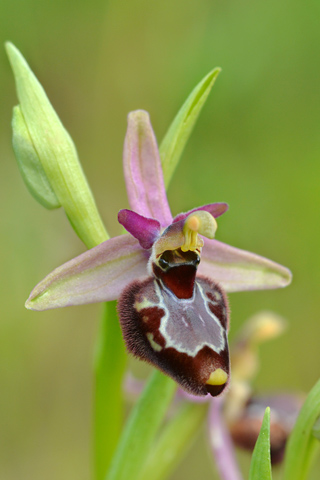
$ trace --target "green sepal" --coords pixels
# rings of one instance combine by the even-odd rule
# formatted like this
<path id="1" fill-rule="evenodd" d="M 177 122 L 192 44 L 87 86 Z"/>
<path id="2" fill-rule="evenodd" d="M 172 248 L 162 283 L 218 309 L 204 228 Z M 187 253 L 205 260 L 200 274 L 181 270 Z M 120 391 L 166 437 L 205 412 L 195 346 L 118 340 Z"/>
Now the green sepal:
<path id="1" fill-rule="evenodd" d="M 167 188 L 172 176 L 179 161 L 184 148 L 193 129 L 202 108 L 212 88 L 217 77 L 221 70 L 220 68 L 215 68 L 205 76 L 202 80 L 193 90 L 177 114 L 169 128 L 160 146 L 160 155 L 162 164 L 165 183 Z"/>
<path id="2" fill-rule="evenodd" d="M 249 476 L 249 480 L 272 480 L 271 464 L 270 447 L 270 408 L 267 406 L 258 438 L 253 452 L 250 468 Z"/>
<path id="3" fill-rule="evenodd" d="M 62 206 L 54 192 L 35 149 L 22 114 L 20 106 L 16 106 L 13 110 L 12 126 L 13 134 L 12 142 L 15 155 L 21 175 L 31 195 L 43 206 L 48 209 L 54 209 Z"/>
<path id="4" fill-rule="evenodd" d="M 320 444 L 314 434 L 314 427 L 320 414 L 320 379 L 311 390 L 301 409 L 293 430 L 290 436 L 286 449 L 284 471 L 284 480 L 306 480 L 316 453 L 318 453 Z"/>
<path id="5" fill-rule="evenodd" d="M 43 88 L 19 51 L 15 46 L 8 42 L 6 48 L 15 78 L 17 93 L 23 118 L 33 146 L 46 177 L 59 203 L 64 209 L 75 231 L 89 249 L 109 238 L 99 214 L 93 197 L 79 161 L 75 146 L 69 134 L 65 129 L 50 102 Z M 20 161 L 25 160 L 20 155 Z"/>

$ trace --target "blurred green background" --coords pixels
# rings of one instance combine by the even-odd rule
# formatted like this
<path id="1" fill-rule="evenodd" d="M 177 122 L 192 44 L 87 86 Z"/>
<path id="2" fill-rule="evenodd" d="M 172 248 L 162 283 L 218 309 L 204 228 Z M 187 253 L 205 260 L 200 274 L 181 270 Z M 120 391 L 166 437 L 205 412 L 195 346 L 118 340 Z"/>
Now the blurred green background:
<path id="1" fill-rule="evenodd" d="M 289 319 L 289 329 L 286 335 L 261 347 L 261 371 L 255 382 L 256 391 L 308 391 L 319 377 L 320 367 L 319 223 L 320 175 L 319 17 L 320 5 L 317 0 L 271 0 L 267 2 L 206 0 L 120 1 L 80 0 L 76 3 L 63 0 L 1 0 L 0 5 L 0 44 L 9 39 L 21 50 L 41 82 L 64 124 L 73 137 L 103 218 L 112 236 L 120 232 L 116 219 L 117 211 L 128 206 L 122 172 L 122 148 L 128 111 L 139 108 L 148 109 L 159 142 L 175 114 L 195 84 L 214 66 L 223 68 L 204 109 L 170 186 L 169 198 L 174 214 L 213 201 L 228 201 L 231 210 L 219 221 L 218 239 L 268 257 L 291 268 L 295 276 L 292 285 L 285 290 L 231 294 L 230 299 L 232 314 L 231 339 L 247 317 L 261 309 L 272 309 Z M 101 306 L 95 305 L 38 313 L 24 310 L 24 302 L 34 285 L 54 268 L 85 250 L 60 210 L 48 212 L 35 202 L 22 182 L 11 148 L 11 111 L 17 102 L 13 79 L 5 53 L 0 50 L 1 249 L 0 396 L 0 479 L 51 480 L 88 479 L 90 474 L 90 438 L 92 382 L 92 356 Z M 172 479 L 214 478 L 204 433 Z M 249 457 L 241 453 L 241 463 L 247 476 Z M 319 478 L 316 467 L 312 479 Z"/>

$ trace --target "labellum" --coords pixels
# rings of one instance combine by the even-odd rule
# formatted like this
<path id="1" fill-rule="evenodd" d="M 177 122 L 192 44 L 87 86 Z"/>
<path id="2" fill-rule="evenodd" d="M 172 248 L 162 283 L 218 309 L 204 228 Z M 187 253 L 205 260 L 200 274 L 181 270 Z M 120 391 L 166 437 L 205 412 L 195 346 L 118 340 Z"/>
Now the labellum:
<path id="1" fill-rule="evenodd" d="M 197 395 L 218 395 L 226 388 L 229 378 L 229 354 L 227 337 L 228 325 L 228 306 L 226 296 L 222 289 L 212 280 L 201 276 L 196 276 L 201 257 L 203 242 L 198 233 L 213 238 L 217 226 L 215 220 L 208 212 L 198 211 L 181 220 L 172 223 L 153 244 L 149 265 L 150 277 L 143 281 L 135 281 L 125 289 L 119 300 L 118 309 L 122 331 L 127 348 L 135 356 L 150 363 L 170 376 L 188 392 Z"/>

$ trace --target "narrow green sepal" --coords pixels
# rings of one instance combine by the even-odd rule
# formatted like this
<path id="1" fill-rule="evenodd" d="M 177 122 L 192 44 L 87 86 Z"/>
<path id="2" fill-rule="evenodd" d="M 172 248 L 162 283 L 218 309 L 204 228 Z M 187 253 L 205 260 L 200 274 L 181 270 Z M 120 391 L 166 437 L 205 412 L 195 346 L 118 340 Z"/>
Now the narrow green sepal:
<path id="1" fill-rule="evenodd" d="M 267 407 L 264 416 L 260 432 L 253 453 L 250 468 L 249 476 L 249 480 L 272 480 L 271 464 L 270 447 L 270 409 L 271 408 Z"/>
<path id="2" fill-rule="evenodd" d="M 317 420 L 320 414 L 320 379 L 311 390 L 302 407 L 286 448 L 284 471 L 284 480 L 306 480 L 316 454 L 319 453 L 320 444 L 314 434 L 314 427 L 318 424 Z"/>
<path id="3" fill-rule="evenodd" d="M 32 144 L 48 182 L 57 199 L 57 203 L 63 207 L 75 231 L 89 249 L 109 238 L 104 227 L 88 184 L 80 164 L 74 143 L 62 124 L 50 102 L 43 88 L 31 70 L 24 58 L 16 47 L 7 41 L 6 48 L 15 78 L 17 93 L 20 105 L 19 106 Z M 37 185 L 33 183 L 32 188 L 34 196 Z M 43 199 L 43 190 L 37 196 Z M 52 195 L 48 204 L 52 205 Z M 45 204 L 49 199 L 45 197 Z M 24 174 L 28 173 L 25 169 Z"/>
<path id="4" fill-rule="evenodd" d="M 171 178 L 178 163 L 181 155 L 203 106 L 212 88 L 217 77 L 221 70 L 220 68 L 215 68 L 205 76 L 202 80 L 193 90 L 177 114 L 169 128 L 160 146 L 160 155 L 162 164 L 165 183 L 166 187 L 169 185 Z"/>
<path id="5" fill-rule="evenodd" d="M 54 192 L 35 149 L 22 114 L 20 106 L 16 106 L 13 110 L 12 126 L 13 134 L 12 144 L 15 155 L 21 175 L 31 195 L 43 206 L 48 209 L 54 209 L 62 206 Z"/>

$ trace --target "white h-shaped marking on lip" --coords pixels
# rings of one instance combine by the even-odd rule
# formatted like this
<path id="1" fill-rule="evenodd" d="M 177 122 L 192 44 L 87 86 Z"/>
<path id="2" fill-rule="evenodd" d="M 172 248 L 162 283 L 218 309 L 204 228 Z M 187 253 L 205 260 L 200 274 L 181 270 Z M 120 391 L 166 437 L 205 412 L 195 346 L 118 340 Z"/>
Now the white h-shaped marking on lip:
<path id="1" fill-rule="evenodd" d="M 190 356 L 195 357 L 200 350 L 206 345 L 218 354 L 225 349 L 225 340 L 224 336 L 225 330 L 222 326 L 218 318 L 211 311 L 208 306 L 209 300 L 206 296 L 200 284 L 196 281 L 195 283 L 198 288 L 208 314 L 218 326 L 220 330 L 220 345 L 214 345 L 207 340 L 200 343 L 192 350 L 177 344 L 177 342 L 170 337 L 166 329 L 170 316 L 169 311 L 164 302 L 162 293 L 157 281 L 154 280 L 155 289 L 159 302 L 157 306 L 164 310 L 165 314 L 161 319 L 159 330 L 166 342 L 165 348 L 171 347 L 182 353 L 186 353 Z M 194 294 L 191 299 L 178 299 L 179 303 L 186 304 L 192 303 L 194 299 Z M 204 320 L 202 319 L 203 324 L 205 324 Z"/>

